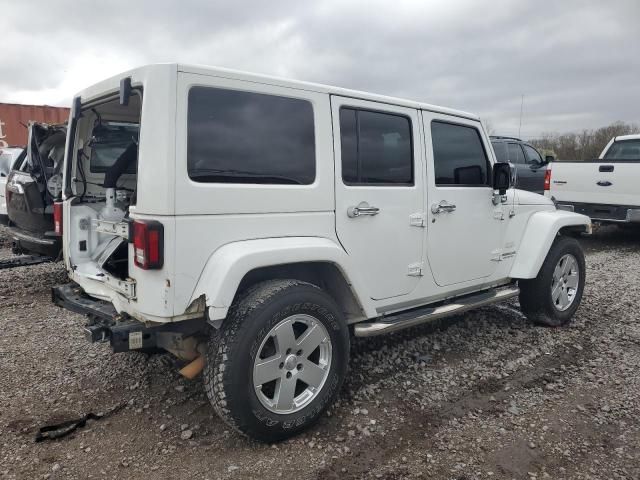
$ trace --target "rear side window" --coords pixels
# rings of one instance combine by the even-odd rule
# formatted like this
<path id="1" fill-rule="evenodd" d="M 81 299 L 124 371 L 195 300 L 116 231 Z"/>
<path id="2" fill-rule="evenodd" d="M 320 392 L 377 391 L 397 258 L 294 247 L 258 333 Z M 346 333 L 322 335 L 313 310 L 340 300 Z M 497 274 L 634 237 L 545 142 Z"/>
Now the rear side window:
<path id="1" fill-rule="evenodd" d="M 492 146 L 496 155 L 497 161 L 505 163 L 509 161 L 508 159 L 507 148 L 507 144 L 503 142 L 494 142 L 496 143 L 492 143 Z"/>
<path id="2" fill-rule="evenodd" d="M 373 111 L 342 108 L 340 112 L 340 122 L 342 173 L 344 183 L 350 185 L 378 185 L 401 186 L 413 185 L 413 163 L 411 127 L 410 119 L 405 116 Z"/>
<path id="3" fill-rule="evenodd" d="M 439 186 L 485 186 L 488 182 L 488 160 L 478 130 L 474 127 L 437 121 L 433 121 L 431 127 L 434 157 L 435 175 L 435 184 Z"/>
<path id="4" fill-rule="evenodd" d="M 526 163 L 524 155 L 522 149 L 519 144 L 513 143 L 508 143 L 509 159 L 511 163 L 518 164 L 522 164 Z"/>
<path id="5" fill-rule="evenodd" d="M 291 184 L 306 185 L 314 182 L 316 170 L 313 108 L 310 102 L 304 100 L 250 92 L 203 87 L 194 87 L 189 91 L 188 104 L 188 134 L 187 161 L 189 178 L 198 182 L 264 184 Z"/>
<path id="6" fill-rule="evenodd" d="M 604 156 L 604 160 L 640 160 L 640 139 L 636 140 L 627 140 L 617 141 L 613 143 Z"/>
<path id="7" fill-rule="evenodd" d="M 528 145 L 523 145 L 523 147 L 525 151 L 527 159 L 527 163 L 535 163 L 542 164 L 543 162 L 541 157 L 539 153 L 532 147 Z"/>

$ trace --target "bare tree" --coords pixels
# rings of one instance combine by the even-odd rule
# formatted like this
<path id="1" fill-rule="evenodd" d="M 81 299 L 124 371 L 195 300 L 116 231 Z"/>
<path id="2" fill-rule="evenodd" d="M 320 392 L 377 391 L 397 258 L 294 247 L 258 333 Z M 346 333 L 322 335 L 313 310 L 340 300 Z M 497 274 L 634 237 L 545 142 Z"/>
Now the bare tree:
<path id="1" fill-rule="evenodd" d="M 593 130 L 583 130 L 579 132 L 571 132 L 562 134 L 556 133 L 545 133 L 538 138 L 530 141 L 537 148 L 555 156 L 559 160 L 576 160 L 583 161 L 597 158 L 606 145 L 614 136 L 625 135 L 635 133 L 640 133 L 640 126 L 637 124 L 630 124 L 622 122 L 616 122 L 610 125 Z"/>

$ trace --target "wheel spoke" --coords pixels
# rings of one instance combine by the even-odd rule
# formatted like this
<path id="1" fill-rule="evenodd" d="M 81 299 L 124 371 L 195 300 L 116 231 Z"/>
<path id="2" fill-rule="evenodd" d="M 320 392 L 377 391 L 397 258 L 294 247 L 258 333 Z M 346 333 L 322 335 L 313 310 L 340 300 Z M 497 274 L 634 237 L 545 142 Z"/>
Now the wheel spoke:
<path id="1" fill-rule="evenodd" d="M 276 388 L 275 400 L 276 402 L 276 408 L 280 410 L 290 410 L 293 406 L 293 401 L 295 393 L 296 379 L 288 379 L 284 377 L 281 377 Z"/>
<path id="2" fill-rule="evenodd" d="M 265 360 L 257 360 L 254 367 L 253 378 L 254 385 L 257 387 L 281 377 L 282 372 L 279 366 L 282 361 L 281 355 L 278 354 Z"/>
<path id="3" fill-rule="evenodd" d="M 562 279 L 563 275 L 563 271 L 559 262 L 554 269 L 553 278 L 556 282 L 558 282 Z"/>
<path id="4" fill-rule="evenodd" d="M 324 379 L 326 371 L 322 368 L 311 361 L 306 360 L 302 362 L 303 368 L 298 375 L 300 379 L 308 385 L 312 387 L 318 388 L 320 386 Z"/>
<path id="5" fill-rule="evenodd" d="M 296 343 L 293 328 L 292 322 L 288 321 L 283 323 L 273 330 L 273 335 L 275 336 L 277 352 L 282 355 L 289 348 L 293 348 Z"/>
<path id="6" fill-rule="evenodd" d="M 567 279 L 567 287 L 575 289 L 577 289 L 579 281 L 579 277 L 577 271 L 576 273 L 570 274 Z"/>
<path id="7" fill-rule="evenodd" d="M 561 291 L 560 298 L 560 304 L 561 308 L 564 308 L 568 306 L 569 304 L 569 302 L 568 293 L 566 289 L 564 289 Z"/>
<path id="8" fill-rule="evenodd" d="M 562 292 L 562 284 L 561 282 L 557 282 L 553 290 L 552 291 L 552 299 L 555 304 L 557 304 L 559 299 Z"/>
<path id="9" fill-rule="evenodd" d="M 562 270 L 562 272 L 564 276 L 569 275 L 574 266 L 574 260 L 572 256 L 570 256 L 565 259 L 564 264 Z"/>
<path id="10" fill-rule="evenodd" d="M 298 340 L 297 345 L 298 349 L 302 350 L 305 358 L 310 354 L 326 339 L 325 335 L 317 325 L 313 325 L 305 331 Z"/>

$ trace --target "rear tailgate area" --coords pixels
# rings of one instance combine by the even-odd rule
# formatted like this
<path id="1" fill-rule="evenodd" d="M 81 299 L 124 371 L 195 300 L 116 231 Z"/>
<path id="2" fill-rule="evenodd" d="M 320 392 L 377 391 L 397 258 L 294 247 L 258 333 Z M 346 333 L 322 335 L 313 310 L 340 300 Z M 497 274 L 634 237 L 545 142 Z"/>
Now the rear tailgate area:
<path id="1" fill-rule="evenodd" d="M 550 194 L 558 202 L 582 203 L 600 205 L 640 206 L 640 162 L 616 162 L 597 161 L 593 162 L 553 162 L 551 170 Z"/>

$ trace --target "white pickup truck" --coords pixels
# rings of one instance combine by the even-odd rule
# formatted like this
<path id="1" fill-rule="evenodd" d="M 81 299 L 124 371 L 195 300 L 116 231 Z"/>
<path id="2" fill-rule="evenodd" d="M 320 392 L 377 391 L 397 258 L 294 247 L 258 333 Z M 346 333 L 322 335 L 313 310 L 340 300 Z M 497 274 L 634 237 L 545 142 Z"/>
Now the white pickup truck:
<path id="1" fill-rule="evenodd" d="M 614 137 L 606 146 L 597 160 L 576 162 L 555 162 L 547 168 L 546 195 L 552 198 L 558 209 L 582 213 L 601 223 L 634 224 L 640 225 L 640 134 Z"/>
<path id="2" fill-rule="evenodd" d="M 56 231 L 63 234 L 64 263 L 73 283 L 54 288 L 53 299 L 59 305 L 90 316 L 85 332 L 91 341 L 109 341 L 115 351 L 161 348 L 190 363 L 182 371 L 189 378 L 202 371 L 205 388 L 215 410 L 231 427 L 265 442 L 286 438 L 312 425 L 337 396 L 348 369 L 350 337 L 380 335 L 518 296 L 522 311 L 535 323 L 554 326 L 567 325 L 580 304 L 586 275 L 583 251 L 575 236 L 591 232 L 588 216 L 557 210 L 547 197 L 513 188 L 510 165 L 496 161 L 488 136 L 476 115 L 426 104 L 326 86 L 212 68 L 173 64 L 141 67 L 93 86 L 75 96 L 68 131 L 62 195 L 53 208 Z M 107 143 L 111 154 L 100 155 Z"/>

